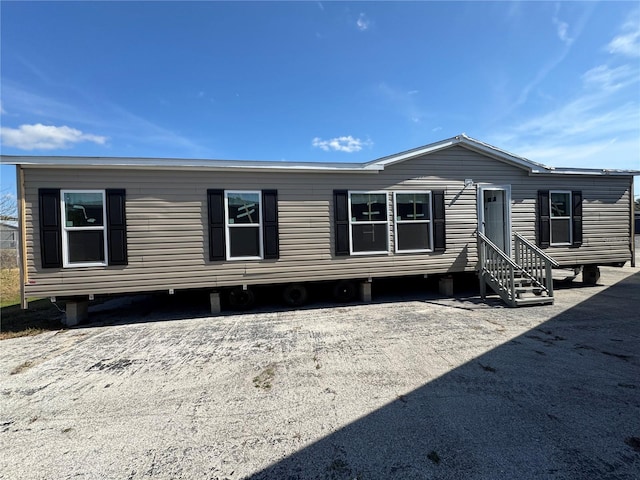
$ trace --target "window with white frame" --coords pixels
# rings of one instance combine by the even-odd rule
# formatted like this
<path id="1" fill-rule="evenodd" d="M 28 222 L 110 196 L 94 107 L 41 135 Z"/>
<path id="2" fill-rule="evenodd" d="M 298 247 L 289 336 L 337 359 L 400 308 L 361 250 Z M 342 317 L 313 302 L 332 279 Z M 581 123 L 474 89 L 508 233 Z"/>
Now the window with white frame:
<path id="1" fill-rule="evenodd" d="M 397 252 L 423 252 L 432 250 L 431 192 L 423 191 L 421 192 L 394 192 L 394 199 L 395 223 L 395 247 Z"/>
<path id="2" fill-rule="evenodd" d="M 572 214 L 571 191 L 550 191 L 550 245 L 571 245 L 572 241 Z"/>
<path id="3" fill-rule="evenodd" d="M 63 190 L 61 194 L 62 234 L 62 247 L 63 263 L 64 267 L 83 266 L 102 266 L 107 265 L 107 255 L 106 214 L 105 191 L 101 190 Z"/>
<path id="4" fill-rule="evenodd" d="M 387 208 L 388 202 L 387 192 L 349 192 L 350 226 L 350 246 L 352 254 L 377 253 L 387 253 L 389 249 L 388 233 L 389 229 Z"/>
<path id="5" fill-rule="evenodd" d="M 236 259 L 259 259 L 263 257 L 261 191 L 225 191 L 225 208 L 227 258 L 231 260 Z"/>

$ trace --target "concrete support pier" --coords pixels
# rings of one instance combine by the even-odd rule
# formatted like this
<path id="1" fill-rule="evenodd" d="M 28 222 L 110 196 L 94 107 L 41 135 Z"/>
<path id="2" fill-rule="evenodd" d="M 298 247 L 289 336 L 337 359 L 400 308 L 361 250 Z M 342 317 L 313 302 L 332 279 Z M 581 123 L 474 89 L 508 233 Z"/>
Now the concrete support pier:
<path id="1" fill-rule="evenodd" d="M 71 300 L 66 303 L 66 317 L 64 323 L 67 326 L 75 326 L 81 323 L 86 321 L 88 318 L 88 300 Z"/>
<path id="2" fill-rule="evenodd" d="M 221 313 L 221 308 L 220 293 L 218 292 L 211 292 L 210 295 L 210 302 L 211 314 L 215 315 Z"/>
<path id="3" fill-rule="evenodd" d="M 598 265 L 584 265 L 582 272 L 582 280 L 584 284 L 589 285 L 596 285 L 600 277 L 600 271 Z"/>
<path id="4" fill-rule="evenodd" d="M 453 286 L 453 277 L 449 275 L 444 277 L 440 278 L 439 283 L 439 291 L 440 295 L 446 296 L 448 297 L 452 297 L 454 293 Z"/>
<path id="5" fill-rule="evenodd" d="M 368 281 L 360 283 L 360 293 L 361 301 L 366 302 L 371 302 L 372 298 L 372 283 Z"/>

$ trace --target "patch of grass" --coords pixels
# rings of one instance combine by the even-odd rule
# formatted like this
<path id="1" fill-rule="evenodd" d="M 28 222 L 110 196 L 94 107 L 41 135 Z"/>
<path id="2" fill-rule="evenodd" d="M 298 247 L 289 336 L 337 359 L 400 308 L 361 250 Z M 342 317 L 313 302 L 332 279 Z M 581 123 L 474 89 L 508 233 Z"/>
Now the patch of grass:
<path id="1" fill-rule="evenodd" d="M 20 287 L 19 268 L 0 268 L 0 307 L 15 305 L 20 303 Z"/>
<path id="2" fill-rule="evenodd" d="M 29 302 L 29 310 L 23 310 L 19 304 L 0 308 L 0 340 L 26 336 L 31 336 L 50 331 L 60 330 L 64 328 L 60 321 L 64 314 L 58 310 L 58 308 L 47 299 L 42 299 Z"/>
<path id="3" fill-rule="evenodd" d="M 61 321 L 62 313 L 48 300 L 37 300 L 29 303 L 29 310 L 22 310 L 21 305 L 19 268 L 0 268 L 0 340 L 26 336 L 33 336 L 48 331 L 61 329 Z"/>
<path id="4" fill-rule="evenodd" d="M 275 376 L 275 365 L 270 365 L 252 380 L 255 387 L 261 389 L 266 390 L 270 390 L 272 387 L 272 382 Z"/>

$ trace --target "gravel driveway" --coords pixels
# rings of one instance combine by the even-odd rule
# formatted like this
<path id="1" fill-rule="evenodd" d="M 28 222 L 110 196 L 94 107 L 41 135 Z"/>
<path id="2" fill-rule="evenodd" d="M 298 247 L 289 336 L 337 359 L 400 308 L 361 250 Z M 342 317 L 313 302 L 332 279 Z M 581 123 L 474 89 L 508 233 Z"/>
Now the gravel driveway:
<path id="1" fill-rule="evenodd" d="M 0 342 L 0 479 L 182 478 L 187 479 L 413 479 L 636 479 L 640 477 L 640 272 L 638 268 L 602 268 L 602 286 L 559 288 L 554 306 L 509 309 L 494 301 L 488 305 L 473 298 L 442 299 L 432 295 L 408 301 L 385 298 L 374 304 L 167 320 L 167 312 L 124 307 L 93 312 L 104 324 Z"/>

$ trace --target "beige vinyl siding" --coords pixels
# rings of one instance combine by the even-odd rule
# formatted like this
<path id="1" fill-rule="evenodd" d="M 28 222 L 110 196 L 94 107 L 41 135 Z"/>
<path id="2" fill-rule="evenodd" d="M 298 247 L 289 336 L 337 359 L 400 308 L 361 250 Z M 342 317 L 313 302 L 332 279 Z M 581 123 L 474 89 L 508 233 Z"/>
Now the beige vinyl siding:
<path id="1" fill-rule="evenodd" d="M 625 177 L 530 176 L 524 170 L 458 146 L 389 166 L 379 173 L 336 173 L 149 170 L 97 168 L 25 168 L 26 228 L 28 278 L 26 296 L 65 296 L 110 293 L 277 283 L 474 271 L 477 260 L 475 231 L 477 227 L 476 186 L 464 186 L 464 178 L 471 178 L 478 184 L 512 185 L 512 228 L 535 242 L 537 192 L 539 188 L 583 190 L 584 243 L 581 248 L 551 247 L 546 252 L 563 264 L 604 263 L 629 260 L 629 179 Z M 394 253 L 393 221 L 389 225 L 390 252 L 385 255 L 333 256 L 333 189 L 384 191 L 421 190 L 445 190 L 447 249 L 444 253 Z M 38 188 L 85 189 L 126 188 L 127 227 L 129 264 L 124 266 L 42 269 L 40 260 L 38 198 Z M 207 228 L 207 189 L 246 190 L 277 189 L 278 195 L 280 258 L 276 260 L 261 260 L 210 262 Z M 393 219 L 392 195 L 389 195 L 388 212 Z"/>

